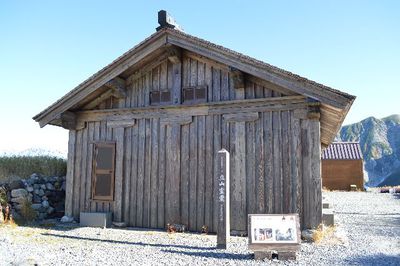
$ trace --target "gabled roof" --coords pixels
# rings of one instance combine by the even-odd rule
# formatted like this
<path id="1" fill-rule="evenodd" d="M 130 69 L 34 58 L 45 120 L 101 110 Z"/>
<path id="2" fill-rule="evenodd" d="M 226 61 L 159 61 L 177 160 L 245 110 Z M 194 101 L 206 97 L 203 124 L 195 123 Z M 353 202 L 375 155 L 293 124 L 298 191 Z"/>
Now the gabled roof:
<path id="1" fill-rule="evenodd" d="M 120 75 L 137 64 L 151 54 L 169 45 L 174 45 L 214 60 L 287 89 L 299 94 L 304 95 L 314 100 L 321 102 L 321 140 L 322 144 L 327 145 L 333 140 L 355 98 L 356 97 L 334 89 L 292 73 L 242 54 L 171 28 L 163 28 L 152 35 L 128 51 L 108 65 L 90 77 L 53 104 L 32 118 L 39 123 L 42 128 L 47 124 L 54 124 L 59 125 L 56 121 L 60 118 L 61 114 L 74 108 L 80 101 L 94 92 L 110 80 Z"/>
<path id="2" fill-rule="evenodd" d="M 322 152 L 322 156 L 321 156 L 323 160 L 362 160 L 363 158 L 360 146 L 361 145 L 357 142 L 333 142 Z"/>

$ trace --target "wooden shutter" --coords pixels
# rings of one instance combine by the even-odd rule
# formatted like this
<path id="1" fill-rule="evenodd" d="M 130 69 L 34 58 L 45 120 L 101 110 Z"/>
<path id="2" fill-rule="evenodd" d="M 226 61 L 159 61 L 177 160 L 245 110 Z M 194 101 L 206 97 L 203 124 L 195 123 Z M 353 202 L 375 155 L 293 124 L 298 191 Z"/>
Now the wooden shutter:
<path id="1" fill-rule="evenodd" d="M 150 103 L 151 105 L 155 105 L 166 104 L 171 103 L 171 92 L 169 91 L 153 91 L 151 92 L 150 93 Z"/>
<path id="2" fill-rule="evenodd" d="M 195 87 L 189 87 L 183 88 L 183 102 L 186 103 L 206 102 L 207 98 L 207 87 L 205 86 L 197 86 Z"/>
<path id="3" fill-rule="evenodd" d="M 155 105 L 159 104 L 160 102 L 160 92 L 158 91 L 152 91 L 154 92 L 150 92 L 150 104 Z"/>
<path id="4" fill-rule="evenodd" d="M 95 143 L 94 152 L 93 168 L 92 187 L 92 200 L 99 200 L 112 201 L 114 194 L 114 183 L 115 161 L 115 143 Z"/>

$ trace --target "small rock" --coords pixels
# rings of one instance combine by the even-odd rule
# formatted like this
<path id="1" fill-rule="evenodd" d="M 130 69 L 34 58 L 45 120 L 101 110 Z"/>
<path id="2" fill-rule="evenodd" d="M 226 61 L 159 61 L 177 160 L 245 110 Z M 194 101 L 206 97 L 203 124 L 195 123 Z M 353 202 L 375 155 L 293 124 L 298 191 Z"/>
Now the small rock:
<path id="1" fill-rule="evenodd" d="M 48 199 L 48 197 L 46 196 L 42 196 L 41 200 L 42 198 L 42 201 L 47 201 Z"/>
<path id="2" fill-rule="evenodd" d="M 47 213 L 39 213 L 38 218 L 41 220 L 45 219 L 47 215 Z"/>
<path id="3" fill-rule="evenodd" d="M 31 186 L 29 184 L 26 188 L 27 191 L 29 192 L 33 192 L 34 190 L 35 189 Z"/>
<path id="4" fill-rule="evenodd" d="M 41 203 L 42 200 L 38 195 L 34 194 L 33 197 L 33 202 L 36 203 Z"/>
<path id="5" fill-rule="evenodd" d="M 46 184 L 41 184 L 40 187 L 41 189 L 45 190 L 46 188 Z"/>
<path id="6" fill-rule="evenodd" d="M 65 192 L 66 188 L 66 182 L 64 181 L 61 186 L 61 190 L 64 190 Z"/>
<path id="7" fill-rule="evenodd" d="M 38 184 L 33 184 L 33 187 L 36 191 L 36 189 L 40 189 L 40 185 Z"/>
<path id="8" fill-rule="evenodd" d="M 55 209 L 53 207 L 49 206 L 49 208 L 47 210 L 47 214 L 52 214 L 53 213 Z"/>
<path id="9" fill-rule="evenodd" d="M 38 194 L 41 198 L 45 193 L 43 189 L 40 189 Z"/>
<path id="10" fill-rule="evenodd" d="M 11 202 L 21 204 L 28 199 L 25 197 L 16 197 L 18 198 L 13 197 L 12 199 L 11 197 Z"/>
<path id="11" fill-rule="evenodd" d="M 11 190 L 11 196 L 14 197 L 26 197 L 28 193 L 25 189 L 21 188 L 17 189 L 15 189 Z"/>
<path id="12" fill-rule="evenodd" d="M 63 216 L 60 221 L 63 223 L 70 223 L 74 221 L 73 217 L 65 216 Z"/>
<path id="13" fill-rule="evenodd" d="M 42 203 L 42 205 L 44 208 L 48 208 L 50 206 L 48 201 L 46 200 L 45 199 Z"/>
<path id="14" fill-rule="evenodd" d="M 46 188 L 49 190 L 54 190 L 54 186 L 50 183 L 46 183 Z"/>
<path id="15" fill-rule="evenodd" d="M 42 206 L 43 205 L 39 203 L 35 203 L 30 206 L 35 210 L 39 210 Z"/>
<path id="16" fill-rule="evenodd" d="M 123 222 L 113 222 L 113 225 L 116 227 L 123 228 L 127 226 L 127 223 Z"/>
<path id="17" fill-rule="evenodd" d="M 23 183 L 19 180 L 14 180 L 16 181 L 12 181 L 9 185 L 10 190 L 14 190 L 19 189 L 23 187 Z"/>
<path id="18" fill-rule="evenodd" d="M 30 177 L 30 179 L 38 179 L 39 177 L 40 176 L 36 173 L 33 173 Z"/>
<path id="19" fill-rule="evenodd" d="M 308 242 L 312 242 L 314 241 L 313 238 L 314 231 L 309 229 L 306 229 L 301 232 L 301 236 L 303 240 Z"/>

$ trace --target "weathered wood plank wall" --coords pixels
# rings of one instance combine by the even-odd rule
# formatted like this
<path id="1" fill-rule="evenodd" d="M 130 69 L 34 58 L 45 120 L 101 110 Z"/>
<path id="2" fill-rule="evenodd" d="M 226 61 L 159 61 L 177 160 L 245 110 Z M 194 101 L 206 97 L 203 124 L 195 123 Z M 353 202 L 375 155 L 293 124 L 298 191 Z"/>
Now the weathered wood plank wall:
<path id="1" fill-rule="evenodd" d="M 115 220 L 127 222 L 131 226 L 162 228 L 169 222 L 187 224 L 190 230 L 197 231 L 204 225 L 209 226 L 209 231 L 215 231 L 217 224 L 217 185 L 216 176 L 219 171 L 216 152 L 223 147 L 231 151 L 231 230 L 247 231 L 247 213 L 284 213 L 299 212 L 303 228 L 316 226 L 320 223 L 321 199 L 319 120 L 298 119 L 301 109 L 280 110 L 273 111 L 238 114 L 189 115 L 181 121 L 175 117 L 170 120 L 162 118 L 139 118 L 129 127 L 107 126 L 107 121 L 88 121 L 84 130 L 70 130 L 68 165 L 66 213 L 78 219 L 80 211 L 113 211 Z M 182 86 L 208 85 L 208 102 L 227 100 L 279 97 L 283 94 L 269 89 L 251 79 L 245 79 L 244 92 L 234 90 L 230 69 L 209 61 L 186 54 L 182 59 Z M 153 90 L 166 90 L 176 86 L 174 75 L 178 69 L 167 59 L 158 65 L 139 74 L 135 73 L 127 81 L 127 98 L 111 102 L 114 108 L 144 107 L 149 105 L 149 92 Z M 114 202 L 91 201 L 91 177 L 93 144 L 97 141 L 116 141 L 115 193 Z"/>

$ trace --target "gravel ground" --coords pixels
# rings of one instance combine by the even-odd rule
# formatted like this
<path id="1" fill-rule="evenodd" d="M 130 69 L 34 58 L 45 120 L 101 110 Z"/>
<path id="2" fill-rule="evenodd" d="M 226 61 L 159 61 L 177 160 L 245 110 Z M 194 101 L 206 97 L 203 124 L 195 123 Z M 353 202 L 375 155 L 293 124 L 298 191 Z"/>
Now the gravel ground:
<path id="1" fill-rule="evenodd" d="M 129 265 L 255 265 L 259 264 L 302 265 L 400 265 L 400 197 L 393 194 L 386 194 L 355 192 L 328 192 L 323 195 L 332 202 L 336 212 L 335 217 L 337 224 L 335 236 L 318 244 L 302 243 L 297 261 L 288 262 L 280 261 L 254 261 L 251 254 L 247 249 L 247 238 L 239 237 L 233 237 L 227 250 L 215 250 L 216 236 L 185 233 L 170 234 L 160 231 L 151 231 L 134 228 L 122 229 L 81 228 L 70 225 L 59 225 L 46 227 L 0 227 L 0 265 Z"/>

